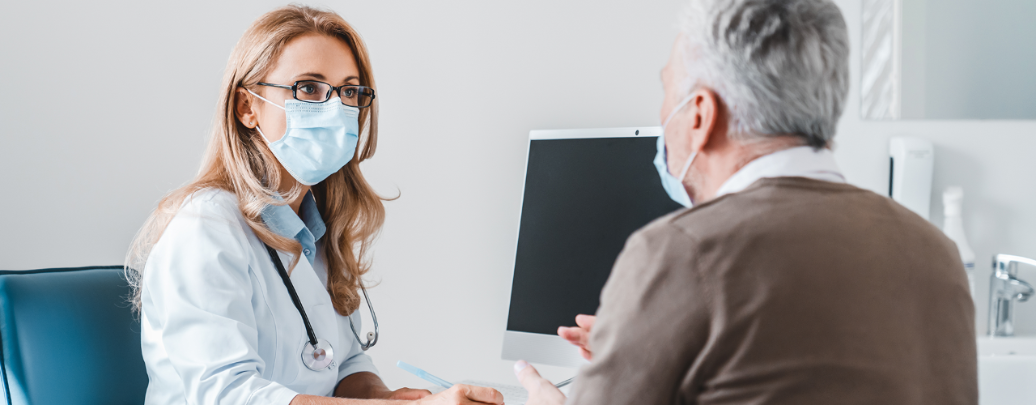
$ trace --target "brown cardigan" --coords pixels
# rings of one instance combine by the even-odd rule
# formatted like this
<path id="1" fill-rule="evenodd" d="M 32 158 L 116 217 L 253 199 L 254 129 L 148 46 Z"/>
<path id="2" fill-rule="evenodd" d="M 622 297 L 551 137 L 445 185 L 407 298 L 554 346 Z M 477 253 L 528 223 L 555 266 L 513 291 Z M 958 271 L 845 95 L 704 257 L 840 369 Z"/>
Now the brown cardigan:
<path id="1" fill-rule="evenodd" d="M 977 404 L 977 383 L 974 312 L 963 267 L 954 244 L 930 223 L 887 198 L 849 185 L 788 177 L 760 180 L 747 189 L 656 220 L 630 237 L 603 291 L 597 321 L 589 340 L 595 359 L 580 372 L 568 404 Z"/>

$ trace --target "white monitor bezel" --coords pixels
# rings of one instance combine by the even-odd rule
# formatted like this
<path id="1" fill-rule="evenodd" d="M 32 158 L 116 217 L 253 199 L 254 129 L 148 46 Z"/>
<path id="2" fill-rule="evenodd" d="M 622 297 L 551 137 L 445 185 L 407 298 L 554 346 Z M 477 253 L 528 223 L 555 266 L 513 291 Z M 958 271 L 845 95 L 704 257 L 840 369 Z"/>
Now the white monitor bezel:
<path id="1" fill-rule="evenodd" d="M 566 367 L 579 367 L 589 363 L 579 355 L 577 349 L 559 336 L 518 331 L 506 330 L 506 320 L 501 358 L 505 360 L 525 360 L 531 362 Z M 522 182 L 523 187 L 522 198 L 518 214 L 519 218 L 513 257 L 517 259 L 517 237 L 520 232 L 521 214 L 524 203 L 524 191 L 529 161 L 529 151 L 532 141 L 537 140 L 652 137 L 662 135 L 662 128 L 657 126 L 637 127 L 574 129 L 534 130 L 530 131 L 526 151 L 526 157 Z M 513 285 L 508 290 L 508 311 L 505 315 L 509 317 L 510 301 Z M 510 281 L 513 282 L 514 261 L 512 261 Z"/>

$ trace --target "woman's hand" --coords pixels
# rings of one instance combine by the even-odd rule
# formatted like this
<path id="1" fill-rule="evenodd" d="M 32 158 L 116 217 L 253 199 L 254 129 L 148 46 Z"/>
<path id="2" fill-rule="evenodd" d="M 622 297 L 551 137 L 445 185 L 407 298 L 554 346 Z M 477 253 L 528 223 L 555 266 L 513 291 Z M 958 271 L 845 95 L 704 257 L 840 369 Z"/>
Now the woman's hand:
<path id="1" fill-rule="evenodd" d="M 432 395 L 429 390 L 421 389 L 402 388 L 394 391 L 390 391 L 384 399 L 393 400 L 418 400 Z"/>
<path id="2" fill-rule="evenodd" d="M 577 315 L 576 318 L 577 327 L 558 327 L 558 335 L 573 344 L 579 347 L 580 353 L 586 360 L 592 360 L 592 352 L 589 346 L 589 335 L 597 317 L 590 315 Z"/>
<path id="3" fill-rule="evenodd" d="M 501 405 L 504 403 L 502 394 L 496 390 L 491 388 L 456 384 L 452 388 L 434 395 L 425 397 L 414 402 L 414 405 L 461 405 L 490 404 Z"/>
<path id="4" fill-rule="evenodd" d="M 418 400 L 431 395 L 430 390 L 403 388 L 393 391 L 385 385 L 378 375 L 370 372 L 359 372 L 349 375 L 341 380 L 335 390 L 334 396 L 341 398 L 372 399 L 399 400 L 409 401 Z"/>
<path id="5" fill-rule="evenodd" d="M 549 381 L 541 377 L 533 366 L 523 360 L 518 362 L 514 366 L 514 371 L 520 382 L 528 393 L 528 398 L 525 405 L 563 405 L 566 399 L 565 395 L 555 386 Z"/>

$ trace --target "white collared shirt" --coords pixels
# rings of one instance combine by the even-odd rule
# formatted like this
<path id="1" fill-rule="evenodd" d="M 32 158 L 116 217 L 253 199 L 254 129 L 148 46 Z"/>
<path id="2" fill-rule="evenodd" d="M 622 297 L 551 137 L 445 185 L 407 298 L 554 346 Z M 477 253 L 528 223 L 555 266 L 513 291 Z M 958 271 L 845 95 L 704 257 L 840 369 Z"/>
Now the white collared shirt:
<path id="1" fill-rule="evenodd" d="M 759 157 L 743 167 L 728 179 L 717 191 L 715 199 L 727 194 L 740 192 L 762 178 L 786 177 L 801 177 L 830 182 L 845 183 L 845 179 L 835 161 L 832 152 L 828 149 L 815 150 L 807 145 L 783 150 Z"/>
<path id="2" fill-rule="evenodd" d="M 350 328 L 350 317 L 360 326 L 359 310 L 348 317 L 336 313 L 322 279 L 326 279 L 325 269 L 318 253 L 314 262 L 299 260 L 289 276 L 318 338 L 327 340 L 334 349 L 334 361 L 328 369 L 313 372 L 302 363 L 301 353 L 308 340 L 303 321 L 263 244 L 249 227 L 239 209 L 234 195 L 226 191 L 208 189 L 196 193 L 187 199 L 151 251 L 143 272 L 141 330 L 143 356 L 149 378 L 145 404 L 288 404 L 298 393 L 329 396 L 342 378 L 357 372 L 377 372 L 371 360 L 361 349 Z M 278 252 L 285 266 L 292 261 L 290 255 Z"/>

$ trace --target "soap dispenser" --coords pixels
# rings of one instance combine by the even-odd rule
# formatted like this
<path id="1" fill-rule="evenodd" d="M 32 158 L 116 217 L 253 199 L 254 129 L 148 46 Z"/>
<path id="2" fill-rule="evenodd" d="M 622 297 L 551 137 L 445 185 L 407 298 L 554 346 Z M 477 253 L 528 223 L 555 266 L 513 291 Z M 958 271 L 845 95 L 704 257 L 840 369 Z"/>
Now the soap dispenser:
<path id="1" fill-rule="evenodd" d="M 946 188 L 943 194 L 944 214 L 944 224 L 943 231 L 951 240 L 955 242 L 962 260 L 968 279 L 969 286 L 973 300 L 975 299 L 975 255 L 968 242 L 964 230 L 962 216 L 963 189 L 958 186 L 951 186 Z"/>

